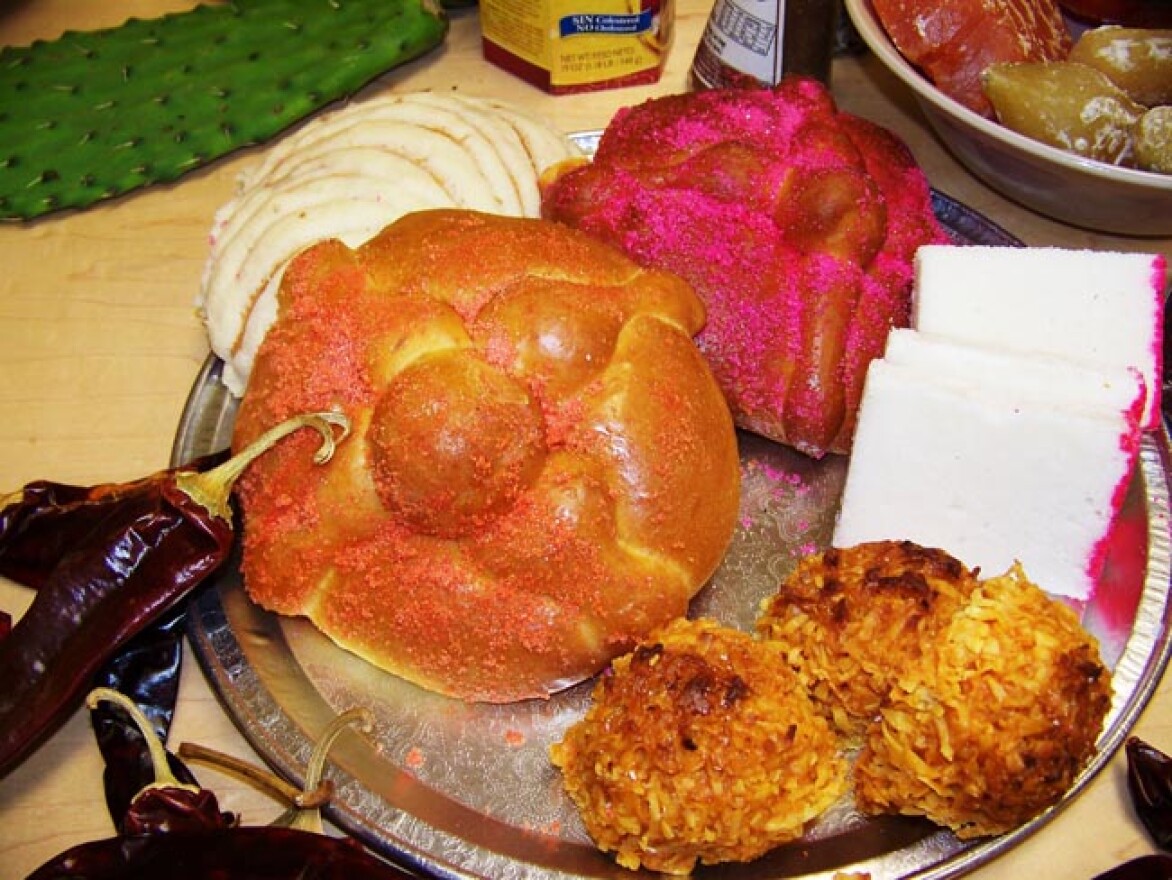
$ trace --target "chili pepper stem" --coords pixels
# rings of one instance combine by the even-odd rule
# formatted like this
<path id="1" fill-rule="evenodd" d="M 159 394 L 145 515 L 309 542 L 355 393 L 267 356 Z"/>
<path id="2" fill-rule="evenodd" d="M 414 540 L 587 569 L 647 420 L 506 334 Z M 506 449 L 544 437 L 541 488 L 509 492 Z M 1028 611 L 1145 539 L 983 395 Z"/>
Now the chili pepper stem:
<path id="1" fill-rule="evenodd" d="M 369 731 L 374 720 L 369 710 L 359 707 L 350 709 L 335 717 L 325 729 L 315 744 L 307 766 L 304 787 L 300 790 L 268 771 L 243 760 L 197 744 L 181 743 L 178 753 L 181 758 L 199 761 L 249 781 L 290 806 L 272 825 L 287 827 L 324 834 L 320 810 L 333 797 L 334 787 L 333 782 L 322 778 L 328 753 L 337 737 L 347 728 L 354 725 L 364 732 Z"/>
<path id="2" fill-rule="evenodd" d="M 314 456 L 315 463 L 324 464 L 331 459 L 338 443 L 347 436 L 350 430 L 350 420 L 340 412 L 318 412 L 296 416 L 271 428 L 234 456 L 211 470 L 200 472 L 182 472 L 176 475 L 176 486 L 215 516 L 224 519 L 231 519 L 231 513 L 228 501 L 232 487 L 237 479 L 252 462 L 282 439 L 304 427 L 310 427 L 318 431 L 323 442 Z"/>
<path id="3" fill-rule="evenodd" d="M 101 687 L 92 689 L 86 698 L 86 705 L 91 711 L 103 702 L 113 703 L 129 715 L 142 735 L 147 746 L 154 776 L 154 781 L 143 789 L 158 788 L 175 788 L 195 792 L 200 791 L 199 787 L 182 782 L 171 771 L 165 749 L 152 724 L 134 701 L 117 690 Z"/>
<path id="4" fill-rule="evenodd" d="M 278 800 L 288 805 L 301 807 L 321 805 L 327 802 L 332 794 L 332 784 L 322 783 L 316 789 L 303 791 L 271 772 L 242 759 L 197 743 L 184 742 L 179 745 L 178 754 L 180 758 L 209 765 L 220 771 L 235 776 L 256 786 Z"/>
<path id="5" fill-rule="evenodd" d="M 354 707 L 340 714 L 327 726 L 316 743 L 306 770 L 305 792 L 313 792 L 321 783 L 328 754 L 338 736 L 347 728 L 354 725 L 364 732 L 368 732 L 373 724 L 373 716 L 369 710 L 361 707 Z M 321 815 L 321 803 L 296 810 L 289 818 L 288 825 L 293 828 L 320 833 L 324 833 Z"/>

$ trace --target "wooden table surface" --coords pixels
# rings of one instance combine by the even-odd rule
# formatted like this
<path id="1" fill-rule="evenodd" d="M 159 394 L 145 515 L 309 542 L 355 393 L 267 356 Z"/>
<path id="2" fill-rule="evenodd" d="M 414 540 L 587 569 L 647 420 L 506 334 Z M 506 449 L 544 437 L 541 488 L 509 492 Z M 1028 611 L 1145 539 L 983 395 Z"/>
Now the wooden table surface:
<path id="1" fill-rule="evenodd" d="M 99 207 L 24 224 L 0 225 L 0 488 L 11 490 L 39 477 L 84 484 L 129 479 L 166 466 L 182 406 L 209 348 L 192 304 L 198 288 L 213 211 L 231 196 L 235 177 L 260 151 L 249 149 L 172 185 L 147 190 Z M 101 763 L 84 713 L 78 711 L 52 739 L 0 783 L 0 878 L 19 878 L 66 847 L 113 833 L 101 796 Z M 677 0 L 677 34 L 665 75 L 657 85 L 553 98 L 481 60 L 476 10 L 455 13 L 444 47 L 375 81 L 360 97 L 387 91 L 426 89 L 503 97 L 532 108 L 566 131 L 602 128 L 616 109 L 655 94 L 684 91 L 688 67 L 712 0 Z M 1099 235 L 1046 220 L 1003 199 L 960 168 L 929 132 L 905 89 L 869 57 L 837 59 L 831 84 L 842 107 L 890 127 L 906 139 L 934 186 L 994 220 L 1029 244 L 1172 253 L 1172 239 L 1128 239 Z M 1124 859 L 1152 850 L 1127 805 L 1120 754 L 1079 798 L 1036 835 L 975 873 L 983 880 L 1016 877 L 1088 878 Z M 0 43 L 17 45 L 73 30 L 113 25 L 130 16 L 150 17 L 194 5 L 180 0 L 11 0 L 0 5 Z M 171 744 L 191 740 L 245 757 L 255 757 L 213 695 L 196 661 L 186 662 Z M 224 808 L 241 812 L 249 823 L 264 823 L 278 814 L 278 805 L 234 780 L 202 769 L 201 780 L 218 791 Z M 1172 750 L 1172 689 L 1165 681 L 1140 720 L 1136 732 L 1158 746 Z M 19 615 L 30 600 L 29 592 L 0 578 L 0 607 Z"/>

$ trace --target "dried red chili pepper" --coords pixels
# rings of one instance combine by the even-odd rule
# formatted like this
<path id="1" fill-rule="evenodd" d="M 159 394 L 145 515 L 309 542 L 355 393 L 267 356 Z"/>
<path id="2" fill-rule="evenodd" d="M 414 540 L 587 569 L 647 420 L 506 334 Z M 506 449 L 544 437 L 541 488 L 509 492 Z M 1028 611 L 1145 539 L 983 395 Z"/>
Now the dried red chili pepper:
<path id="1" fill-rule="evenodd" d="M 237 820 L 233 814 L 221 812 L 216 798 L 212 792 L 198 786 L 189 772 L 184 773 L 185 779 L 181 780 L 172 770 L 172 763 L 183 765 L 165 750 L 161 740 L 154 732 L 151 723 L 131 699 L 119 692 L 105 688 L 97 688 L 90 692 L 87 703 L 91 711 L 106 703 L 111 703 L 127 714 L 143 736 L 151 764 L 152 778 L 132 799 L 119 826 L 120 832 L 127 837 L 176 832 L 198 832 L 231 827 Z"/>
<path id="2" fill-rule="evenodd" d="M 1132 859 L 1096 876 L 1093 880 L 1172 880 L 1172 856 L 1165 854 L 1151 854 Z"/>
<path id="3" fill-rule="evenodd" d="M 418 880 L 406 872 L 376 858 L 351 838 L 336 838 L 291 828 L 248 826 L 217 832 L 151 835 L 82 844 L 28 875 L 27 880 L 206 880 L 217 877 L 260 878 L 267 880 Z"/>
<path id="4" fill-rule="evenodd" d="M 230 501 L 231 486 L 250 462 L 282 438 L 303 427 L 314 427 L 324 438 L 316 460 L 327 461 L 335 445 L 334 427 L 349 430 L 345 418 L 333 412 L 296 417 L 274 428 L 233 458 L 206 472 L 174 469 L 131 483 L 87 533 L 82 543 L 67 550 L 42 580 L 30 608 L 0 643 L 0 777 L 13 768 L 62 720 L 87 687 L 95 671 L 123 645 L 183 599 L 226 561 L 235 539 Z"/>
<path id="5" fill-rule="evenodd" d="M 354 840 L 321 834 L 320 811 L 322 792 L 332 792 L 332 786 L 319 784 L 327 750 L 335 737 L 361 713 L 355 711 L 339 716 L 316 745 L 306 776 L 308 793 L 299 792 L 261 771 L 231 760 L 232 769 L 278 790 L 279 795 L 292 802 L 292 809 L 274 826 L 235 826 L 219 811 L 213 794 L 176 781 L 167 770 L 169 756 L 147 720 L 130 701 L 115 692 L 99 691 L 89 701 L 110 699 L 126 709 L 147 738 L 159 778 L 133 800 L 122 835 L 73 847 L 33 872 L 26 880 L 130 880 L 165 877 L 181 880 L 205 880 L 212 877 L 266 878 L 274 880 L 410 880 L 409 874 L 373 856 Z M 194 750 L 201 756 L 222 763 L 226 756 L 205 750 Z"/>
<path id="6" fill-rule="evenodd" d="M 87 539 L 90 532 L 128 496 L 149 490 L 147 485 L 162 478 L 162 473 L 135 481 L 87 486 L 79 486 L 43 480 L 30 483 L 17 492 L 0 498 L 0 574 L 33 589 L 39 589 L 68 550 Z M 226 453 L 216 453 L 170 470 L 172 474 L 184 471 L 205 471 L 223 462 L 228 457 Z"/>
<path id="7" fill-rule="evenodd" d="M 95 674 L 92 686 L 117 691 L 129 698 L 141 711 L 159 740 L 166 741 L 177 701 L 183 655 L 183 639 L 187 608 L 182 605 L 168 613 L 164 619 L 136 636 Z M 117 707 L 102 703 L 90 711 L 91 725 L 104 762 L 103 785 L 108 811 L 115 826 L 121 828 L 135 796 L 156 777 L 152 752 L 139 723 Z M 169 755 L 171 772 L 183 782 L 194 784 L 196 780 L 181 761 Z"/>
<path id="8" fill-rule="evenodd" d="M 182 665 L 186 606 L 181 604 L 158 622 L 136 636 L 95 674 L 92 686 L 110 688 L 129 697 L 149 719 L 159 739 L 165 742 L 177 702 Z M 151 757 L 144 737 L 136 724 L 126 718 L 126 714 L 101 704 L 90 713 L 92 730 L 104 760 L 103 783 L 108 811 L 116 827 L 120 828 L 133 797 L 154 778 Z M 65 526 L 64 532 L 78 532 L 78 509 L 91 510 L 96 506 L 79 503 L 65 509 L 62 516 L 53 517 L 53 512 L 37 512 L 36 523 L 46 526 L 44 537 L 53 539 L 52 525 Z M 44 556 L 39 534 L 27 526 L 21 530 L 21 539 L 29 544 L 23 555 L 35 561 Z M 198 459 L 183 466 L 184 470 L 206 470 L 225 461 L 229 454 L 225 451 Z M 196 782 L 183 763 L 171 757 L 171 771 L 185 782 Z M 8 543 L 0 538 L 0 546 Z"/>
<path id="9" fill-rule="evenodd" d="M 1161 849 L 1172 850 L 1172 758 L 1139 738 L 1132 736 L 1126 741 L 1125 750 L 1127 762 L 1127 784 L 1130 797 L 1135 812 L 1153 840 Z"/>
<path id="10" fill-rule="evenodd" d="M 1127 763 L 1127 786 L 1133 809 L 1154 842 L 1163 850 L 1172 849 L 1172 758 L 1139 738 L 1132 735 L 1124 744 Z M 1134 858 L 1096 876 L 1095 880 L 1172 880 L 1172 856 L 1167 853 L 1157 853 Z"/>

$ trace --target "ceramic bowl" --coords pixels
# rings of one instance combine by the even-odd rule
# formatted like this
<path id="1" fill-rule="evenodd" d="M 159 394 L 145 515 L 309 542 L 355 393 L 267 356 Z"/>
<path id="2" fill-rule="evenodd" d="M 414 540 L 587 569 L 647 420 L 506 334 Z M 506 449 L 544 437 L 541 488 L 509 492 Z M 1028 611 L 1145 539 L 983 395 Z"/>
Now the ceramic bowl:
<path id="1" fill-rule="evenodd" d="M 875 15 L 870 0 L 845 0 L 846 9 L 859 35 L 885 67 L 912 90 L 930 125 L 947 148 L 976 176 L 1002 194 L 1032 210 L 1062 222 L 1102 232 L 1133 236 L 1172 236 L 1172 176 L 1123 168 L 1089 159 L 1034 141 L 974 112 L 944 94 L 901 56 Z"/>

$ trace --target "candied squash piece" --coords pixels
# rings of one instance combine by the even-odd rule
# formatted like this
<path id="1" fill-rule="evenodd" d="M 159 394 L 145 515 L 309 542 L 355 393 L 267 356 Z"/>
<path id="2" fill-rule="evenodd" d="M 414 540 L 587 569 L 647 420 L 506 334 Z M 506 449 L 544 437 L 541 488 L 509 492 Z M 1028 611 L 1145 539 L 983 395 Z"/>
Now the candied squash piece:
<path id="1" fill-rule="evenodd" d="M 1145 110 L 1098 70 L 1082 64 L 1055 62 L 990 65 L 982 77 L 985 92 L 994 107 L 996 118 L 1008 128 L 1046 144 L 1093 159 L 1118 165 L 1131 165 L 1134 161 L 1134 128 Z"/>
<path id="2" fill-rule="evenodd" d="M 1136 128 L 1135 149 L 1136 164 L 1140 169 L 1172 175 L 1172 105 L 1151 108 L 1141 118 Z"/>
<path id="3" fill-rule="evenodd" d="M 872 0 L 875 13 L 894 44 L 906 60 L 920 69 L 941 92 L 988 118 L 993 112 L 981 86 L 981 72 L 993 63 L 1058 61 L 1065 59 L 1072 47 L 1071 37 L 1056 0 Z"/>
<path id="4" fill-rule="evenodd" d="M 1172 30 L 1145 29 L 1116 26 L 1104 26 L 1084 32 L 1075 44 L 1067 60 L 1089 66 L 1099 70 L 1138 103 L 1150 107 L 1172 103 Z"/>

